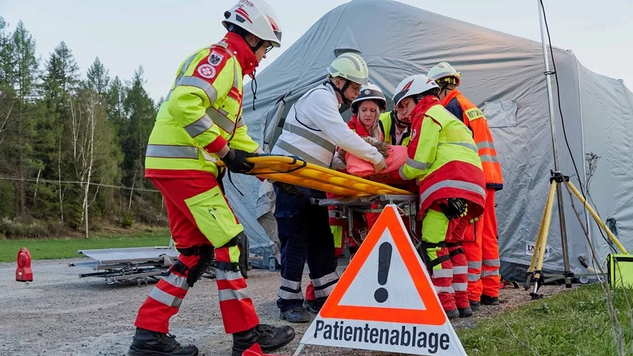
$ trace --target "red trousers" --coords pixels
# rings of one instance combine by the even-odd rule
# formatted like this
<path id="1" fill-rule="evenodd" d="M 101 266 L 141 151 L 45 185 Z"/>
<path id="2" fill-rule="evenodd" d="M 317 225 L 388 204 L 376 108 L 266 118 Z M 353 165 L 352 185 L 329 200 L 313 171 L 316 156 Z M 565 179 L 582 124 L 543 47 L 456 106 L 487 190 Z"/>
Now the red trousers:
<path id="1" fill-rule="evenodd" d="M 177 248 L 186 248 L 202 245 L 213 245 L 212 241 L 221 246 L 227 242 L 227 237 L 241 232 L 241 226 L 233 214 L 213 175 L 206 177 L 193 179 L 167 178 L 152 178 L 153 183 L 162 194 L 165 202 L 171 233 Z M 177 313 L 189 287 L 186 281 L 187 272 L 181 273 L 172 270 L 170 275 L 162 278 L 156 285 L 140 309 L 134 326 L 152 331 L 163 333 L 169 333 L 169 319 Z M 239 271 L 224 271 L 216 270 L 216 278 L 219 294 L 220 309 L 226 333 L 233 333 L 248 330 L 260 324 L 252 301 L 246 290 L 246 281 Z M 181 253 L 177 259 L 189 269 L 196 265 L 201 257 L 196 255 L 185 256 Z M 217 262 L 230 262 L 228 248 L 220 247 L 214 250 Z"/>
<path id="2" fill-rule="evenodd" d="M 467 288 L 467 260 L 459 243 L 462 241 L 464 233 L 470 223 L 468 217 L 449 220 L 442 212 L 432 208 L 425 213 L 422 224 L 422 237 L 424 242 L 436 244 L 444 242 L 455 246 L 443 247 L 432 247 L 426 249 L 427 255 L 431 263 L 439 259 L 443 262 L 433 266 L 431 279 L 444 310 L 449 311 L 470 306 Z"/>
<path id="3" fill-rule="evenodd" d="M 500 274 L 499 273 L 500 261 L 499 257 L 497 225 L 495 206 L 495 190 L 491 189 L 486 189 L 486 199 L 484 213 L 482 217 L 468 228 L 464 236 L 463 246 L 468 262 L 468 283 L 469 299 L 476 302 L 480 301 L 482 293 L 490 297 L 498 297 L 499 293 Z"/>

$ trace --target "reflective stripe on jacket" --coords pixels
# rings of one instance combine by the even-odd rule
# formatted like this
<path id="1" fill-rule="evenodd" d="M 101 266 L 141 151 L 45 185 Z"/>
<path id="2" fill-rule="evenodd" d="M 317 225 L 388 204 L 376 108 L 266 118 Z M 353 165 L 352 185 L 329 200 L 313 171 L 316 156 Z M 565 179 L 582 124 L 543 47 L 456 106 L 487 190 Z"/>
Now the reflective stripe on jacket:
<path id="1" fill-rule="evenodd" d="M 350 153 L 373 164 L 380 162 L 383 158 L 376 148 L 366 142 L 347 126 L 339 112 L 339 104 L 336 93 L 333 88 L 331 83 L 326 83 L 310 90 L 291 106 L 285 122 L 282 132 L 272 150 L 272 154 L 280 154 L 297 156 L 310 163 L 325 167 L 329 167 L 332 161 L 335 147 L 338 146 Z"/>
<path id="2" fill-rule="evenodd" d="M 485 198 L 485 183 L 480 160 L 477 154 L 477 148 L 472 138 L 471 132 L 442 106 L 437 98 L 433 96 L 427 96 L 421 100 L 411 114 L 412 120 L 412 139 L 408 147 L 408 160 L 400 170 L 401 179 L 414 179 L 418 181 L 420 197 L 420 212 L 424 213 L 434 201 L 450 198 L 463 198 L 469 201 L 469 215 L 478 216 L 482 214 Z"/>
<path id="3" fill-rule="evenodd" d="M 228 33 L 222 42 L 197 51 L 181 64 L 172 88 L 160 108 L 147 147 L 145 165 L 147 177 L 180 177 L 191 176 L 204 172 L 212 173 L 217 176 L 218 170 L 216 164 L 218 157 L 214 154 L 228 143 L 230 147 L 252 152 L 258 149 L 258 145 L 248 136 L 246 126 L 241 117 L 242 101 L 242 79 L 244 74 L 250 73 L 257 63 L 254 55 L 243 39 L 234 33 Z"/>
<path id="4" fill-rule="evenodd" d="M 497 154 L 491 132 L 486 119 L 482 111 L 455 88 L 441 101 L 443 106 L 465 124 L 473 133 L 473 137 L 478 149 L 478 153 L 482 162 L 483 169 L 486 181 L 486 187 L 489 189 L 501 190 L 503 187 L 503 180 L 501 167 L 498 161 Z"/>

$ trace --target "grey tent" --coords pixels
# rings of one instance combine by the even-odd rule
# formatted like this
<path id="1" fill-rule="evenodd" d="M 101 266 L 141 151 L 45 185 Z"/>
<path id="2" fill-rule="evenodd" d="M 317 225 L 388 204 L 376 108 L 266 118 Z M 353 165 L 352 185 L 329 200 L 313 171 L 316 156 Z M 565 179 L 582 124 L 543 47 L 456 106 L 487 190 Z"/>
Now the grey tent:
<path id="1" fill-rule="evenodd" d="M 359 51 L 370 66 L 370 80 L 382 88 L 389 98 L 400 80 L 411 74 L 424 73 L 439 61 L 448 61 L 462 73 L 461 91 L 484 110 L 492 129 L 505 178 L 505 188 L 497 194 L 499 235 L 503 274 L 523 276 L 531 257 L 531 249 L 536 239 L 548 192 L 553 159 L 545 76 L 541 43 L 528 40 L 452 19 L 393 1 L 381 0 L 355 0 L 331 10 L 317 22 L 294 44 L 257 76 L 256 110 L 252 109 L 253 96 L 248 92 L 244 99 L 244 116 L 251 135 L 266 147 L 270 145 L 289 108 L 305 91 L 323 81 L 326 68 L 338 52 Z M 562 173 L 570 176 L 577 187 L 586 187 L 590 171 L 585 156 L 592 153 L 600 157 L 588 191 L 604 221 L 608 222 L 625 246 L 633 247 L 633 143 L 629 136 L 633 129 L 633 95 L 621 81 L 599 75 L 582 66 L 571 51 L 553 48 L 560 89 L 560 103 L 564 117 L 564 132 L 560 115 L 556 109 L 558 151 Z M 234 181 L 244 196 L 239 195 L 229 184 L 229 197 L 251 240 L 252 251 L 267 256 L 274 255 L 274 230 L 269 235 L 256 219 L 271 219 L 266 213 L 273 204 L 260 193 L 260 181 L 253 177 L 235 176 Z M 570 262 L 574 273 L 587 273 L 577 259 L 582 256 L 590 263 L 602 263 L 611 249 L 592 220 L 589 226 L 590 243 L 596 248 L 598 259 L 594 260 L 579 220 L 586 224 L 589 220 L 581 204 L 575 199 L 574 206 L 580 217 L 574 212 L 569 194 L 564 190 Z M 563 271 L 558 215 L 555 207 L 543 269 L 554 272 Z M 572 163 L 572 157 L 578 171 L 578 176 Z"/>

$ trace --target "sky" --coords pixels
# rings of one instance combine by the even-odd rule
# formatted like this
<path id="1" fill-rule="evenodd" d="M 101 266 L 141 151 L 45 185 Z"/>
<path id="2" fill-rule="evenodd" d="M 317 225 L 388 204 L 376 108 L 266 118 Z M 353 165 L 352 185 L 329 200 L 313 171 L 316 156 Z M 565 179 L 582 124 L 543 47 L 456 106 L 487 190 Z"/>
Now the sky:
<path id="1" fill-rule="evenodd" d="M 168 92 L 180 63 L 190 54 L 200 48 L 219 41 L 226 32 L 221 24 L 224 11 L 229 9 L 238 1 L 229 0 L 0 0 L 0 14 L 8 24 L 11 32 L 20 20 L 36 41 L 36 51 L 43 64 L 57 45 L 63 40 L 71 50 L 83 75 L 97 56 L 110 72 L 111 77 L 118 76 L 123 80 L 131 79 L 135 70 L 142 65 L 146 82 L 146 90 L 156 101 Z M 623 80 L 629 89 L 633 89 L 633 0 L 604 0 L 599 2 L 586 0 L 543 0 L 554 46 L 572 50 L 583 65 L 597 73 Z M 532 40 L 541 42 L 537 0 L 399 0 L 405 3 L 439 14 Z M 283 31 L 282 48 L 273 50 L 259 67 L 260 72 L 302 35 L 322 16 L 348 0 L 267 0 L 276 11 Z"/>

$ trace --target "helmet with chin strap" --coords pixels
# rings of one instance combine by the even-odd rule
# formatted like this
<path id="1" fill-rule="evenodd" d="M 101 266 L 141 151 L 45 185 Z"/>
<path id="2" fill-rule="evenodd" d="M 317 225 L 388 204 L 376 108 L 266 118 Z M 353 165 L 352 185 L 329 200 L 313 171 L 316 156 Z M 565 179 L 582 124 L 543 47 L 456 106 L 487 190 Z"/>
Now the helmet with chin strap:
<path id="1" fill-rule="evenodd" d="M 327 70 L 331 77 L 340 77 L 353 82 L 363 85 L 368 85 L 368 68 L 364 59 L 356 53 L 350 52 L 346 52 L 338 56 L 330 65 Z"/>
<path id="2" fill-rule="evenodd" d="M 335 59 L 333 61 L 327 69 L 330 78 L 334 79 L 338 77 L 344 79 L 345 83 L 342 88 L 338 88 L 331 80 L 330 82 L 334 90 L 339 93 L 344 103 L 349 105 L 352 102 L 346 97 L 344 93 L 349 86 L 351 81 L 360 85 L 368 85 L 368 67 L 364 59 L 359 54 L 352 52 L 346 52 L 341 54 Z"/>
<path id="3" fill-rule="evenodd" d="M 385 96 L 380 88 L 374 84 L 370 83 L 367 85 L 361 87 L 359 96 L 351 103 L 351 110 L 352 114 L 357 114 L 360 105 L 363 101 L 370 100 L 375 101 L 381 111 L 387 110 L 386 109 L 387 104 Z"/>
<path id="4" fill-rule="evenodd" d="M 461 77 L 461 73 L 459 72 L 447 62 L 441 62 L 431 68 L 427 74 L 427 76 L 441 86 L 448 84 L 452 84 L 456 86 L 460 86 Z"/>
<path id="5" fill-rule="evenodd" d="M 393 98 L 394 107 L 397 108 L 399 103 L 405 98 L 419 95 L 427 91 L 435 88 L 439 89 L 438 84 L 433 80 L 422 74 L 416 74 L 408 77 L 401 81 L 396 88 L 394 97 Z"/>
<path id="6" fill-rule="evenodd" d="M 282 32 L 276 12 L 272 8 L 269 4 L 262 0 L 240 0 L 234 7 L 224 13 L 225 20 L 221 21 L 227 30 L 236 32 L 245 31 L 259 38 L 262 42 L 253 50 L 255 51 L 267 40 L 275 47 L 281 47 Z"/>

